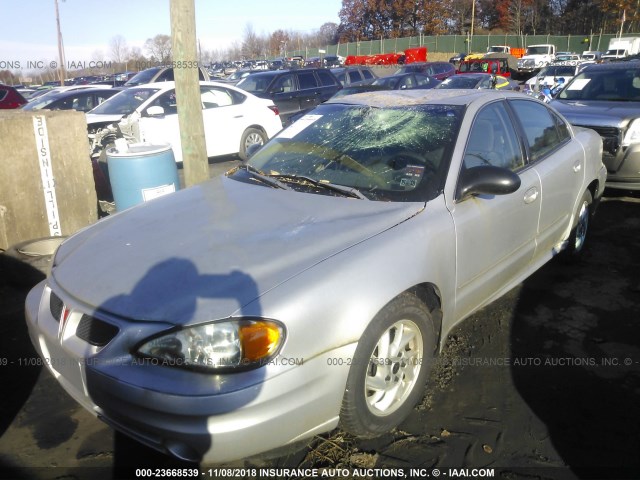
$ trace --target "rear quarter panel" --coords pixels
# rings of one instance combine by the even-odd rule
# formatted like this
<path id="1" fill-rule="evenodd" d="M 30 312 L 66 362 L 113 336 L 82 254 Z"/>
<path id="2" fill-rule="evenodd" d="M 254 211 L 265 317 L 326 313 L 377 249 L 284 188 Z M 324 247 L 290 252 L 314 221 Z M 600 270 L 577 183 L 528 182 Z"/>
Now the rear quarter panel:
<path id="1" fill-rule="evenodd" d="M 584 183 L 582 191 L 586 190 L 594 181 L 598 183 L 594 192 L 594 198 L 600 198 L 604 190 L 606 178 L 606 170 L 602 161 L 603 147 L 602 139 L 598 133 L 593 130 L 585 128 L 573 126 L 572 128 L 574 132 L 575 138 L 584 148 L 585 156 L 585 170 Z"/>

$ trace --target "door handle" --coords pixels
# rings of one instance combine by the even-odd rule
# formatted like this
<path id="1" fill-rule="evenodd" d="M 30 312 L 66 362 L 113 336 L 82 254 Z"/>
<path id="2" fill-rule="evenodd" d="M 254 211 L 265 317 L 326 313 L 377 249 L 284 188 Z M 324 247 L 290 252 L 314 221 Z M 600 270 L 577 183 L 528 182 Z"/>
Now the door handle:
<path id="1" fill-rule="evenodd" d="M 525 192 L 524 199 L 525 204 L 529 204 L 533 202 L 538 198 L 539 192 L 538 188 L 536 187 L 532 187 Z"/>
<path id="2" fill-rule="evenodd" d="M 581 162 L 582 161 L 578 160 L 573 164 L 573 170 L 576 174 L 577 173 L 581 170 L 582 166 Z"/>

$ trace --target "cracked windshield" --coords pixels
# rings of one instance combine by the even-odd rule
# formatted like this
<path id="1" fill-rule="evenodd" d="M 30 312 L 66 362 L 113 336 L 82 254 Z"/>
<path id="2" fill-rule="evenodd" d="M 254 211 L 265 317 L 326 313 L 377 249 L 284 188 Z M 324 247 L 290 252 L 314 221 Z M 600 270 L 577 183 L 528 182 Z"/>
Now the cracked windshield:
<path id="1" fill-rule="evenodd" d="M 426 201 L 436 196 L 441 189 L 462 114 L 462 107 L 446 105 L 427 105 L 387 108 L 353 105 L 327 104 L 302 117 L 283 131 L 253 156 L 246 167 L 236 170 L 231 176 L 237 180 L 261 183 L 256 175 L 278 181 L 278 187 L 308 192 L 356 197 L 364 199 L 387 201 Z"/>

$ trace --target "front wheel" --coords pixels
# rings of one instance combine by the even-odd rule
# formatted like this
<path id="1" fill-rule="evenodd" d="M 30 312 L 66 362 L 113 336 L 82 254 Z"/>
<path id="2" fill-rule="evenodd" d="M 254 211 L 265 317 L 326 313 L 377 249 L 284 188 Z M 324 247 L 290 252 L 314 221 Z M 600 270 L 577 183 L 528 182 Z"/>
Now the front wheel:
<path id="1" fill-rule="evenodd" d="M 359 341 L 348 377 L 340 414 L 341 425 L 347 431 L 360 437 L 374 437 L 395 428 L 408 416 L 416 404 L 422 397 L 435 346 L 435 329 L 429 309 L 413 295 L 405 293 L 390 302 L 375 317 Z"/>
<path id="2" fill-rule="evenodd" d="M 253 127 L 246 129 L 241 138 L 239 153 L 240 158 L 244 161 L 248 160 L 247 149 L 252 145 L 263 145 L 268 139 L 266 134 L 262 130 Z"/>

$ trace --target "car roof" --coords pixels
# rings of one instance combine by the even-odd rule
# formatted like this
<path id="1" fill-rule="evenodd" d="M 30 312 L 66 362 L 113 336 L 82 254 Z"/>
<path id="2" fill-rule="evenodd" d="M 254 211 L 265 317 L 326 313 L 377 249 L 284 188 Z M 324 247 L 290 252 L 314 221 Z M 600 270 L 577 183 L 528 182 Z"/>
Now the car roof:
<path id="1" fill-rule="evenodd" d="M 424 77 L 430 77 L 430 76 L 424 73 L 420 72 L 405 72 L 403 73 L 399 73 L 388 75 L 383 77 L 379 77 L 378 79 L 383 80 L 386 78 L 403 78 L 409 76 L 414 76 L 416 75 Z"/>
<path id="2" fill-rule="evenodd" d="M 450 63 L 446 61 L 429 61 L 425 62 L 416 62 L 408 63 L 400 66 L 417 66 L 428 65 L 441 64 L 445 64 L 450 65 Z"/>
<path id="3" fill-rule="evenodd" d="M 255 73 L 255 75 L 264 76 L 274 76 L 288 73 L 297 72 L 304 72 L 322 70 L 320 68 L 312 67 L 310 68 L 303 68 L 285 69 L 266 71 L 259 71 Z M 322 69 L 323 71 L 327 69 Z"/>
<path id="4" fill-rule="evenodd" d="M 369 66 L 359 65 L 345 65 L 343 66 L 332 67 L 329 69 L 333 72 L 338 71 L 343 71 L 351 69 L 370 69 L 370 67 Z"/>
<path id="5" fill-rule="evenodd" d="M 455 105 L 466 106 L 478 101 L 483 101 L 490 96 L 495 99 L 502 98 L 510 98 L 527 99 L 522 93 L 490 90 L 466 90 L 440 89 L 410 89 L 408 90 L 385 90 L 355 94 L 327 101 L 326 103 L 332 103 L 373 106 L 381 108 L 411 106 L 427 104 Z"/>
<path id="6" fill-rule="evenodd" d="M 479 78 L 488 77 L 492 76 L 492 74 L 483 72 L 469 72 L 471 73 L 466 73 L 459 75 L 453 75 L 453 76 L 448 78 L 448 79 L 463 78 Z"/>
<path id="7" fill-rule="evenodd" d="M 590 70 L 588 71 L 601 70 L 619 70 L 636 69 L 640 69 L 640 60 L 634 59 L 635 60 L 624 61 L 620 61 L 597 64 L 589 64 L 583 71 Z"/>
<path id="8" fill-rule="evenodd" d="M 132 88 L 137 89 L 144 88 L 165 90 L 169 90 L 175 87 L 175 81 L 164 81 L 160 82 L 156 82 L 138 85 L 136 86 L 122 88 L 125 90 Z M 198 82 L 200 86 L 215 86 L 232 89 L 241 93 L 245 94 L 249 93 L 241 89 L 235 87 L 229 83 L 210 81 L 206 81 L 202 80 Z"/>
<path id="9" fill-rule="evenodd" d="M 103 88 L 98 86 L 98 87 L 68 90 L 53 92 L 51 92 L 51 98 L 62 98 L 68 96 L 72 96 L 80 94 L 93 93 L 103 92 L 112 93 L 116 93 L 122 90 L 122 88 L 113 88 L 107 87 Z"/>

